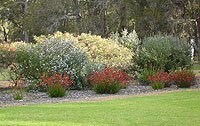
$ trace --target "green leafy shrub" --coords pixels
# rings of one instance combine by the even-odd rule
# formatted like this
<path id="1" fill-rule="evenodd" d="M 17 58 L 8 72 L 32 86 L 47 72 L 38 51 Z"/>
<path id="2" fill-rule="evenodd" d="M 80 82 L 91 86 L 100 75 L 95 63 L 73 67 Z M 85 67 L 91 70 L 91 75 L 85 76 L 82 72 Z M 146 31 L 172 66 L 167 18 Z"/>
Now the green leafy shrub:
<path id="1" fill-rule="evenodd" d="M 14 100 L 22 100 L 24 96 L 24 92 L 23 89 L 15 89 L 14 94 L 13 92 L 13 96 Z"/>
<path id="2" fill-rule="evenodd" d="M 96 93 L 103 94 L 114 94 L 118 92 L 119 92 L 119 91 L 122 87 L 120 83 L 118 82 L 110 82 L 110 84 L 105 83 L 107 82 L 101 82 L 103 83 L 99 83 L 95 84 L 93 88 Z"/>
<path id="3" fill-rule="evenodd" d="M 180 71 L 173 72 L 169 75 L 171 76 L 171 81 L 175 83 L 178 87 L 182 88 L 186 88 L 190 87 L 193 83 L 195 79 L 195 74 L 191 71 L 185 70 Z"/>
<path id="4" fill-rule="evenodd" d="M 148 77 L 156 73 L 156 71 L 151 68 L 144 68 L 142 71 L 137 73 L 137 77 L 140 83 L 145 84 L 143 85 L 148 85 L 150 83 L 148 79 Z"/>
<path id="5" fill-rule="evenodd" d="M 152 83 L 152 85 L 151 85 L 154 90 L 163 89 L 165 84 L 160 82 L 154 82 L 156 83 Z"/>
<path id="6" fill-rule="evenodd" d="M 191 57 L 190 46 L 183 40 L 172 36 L 168 36 L 156 35 L 157 36 L 149 37 L 144 39 L 140 48 L 137 52 L 136 56 L 134 59 L 134 65 L 137 71 L 139 71 L 139 72 L 146 68 L 154 68 L 154 70 L 159 71 L 159 70 L 168 71 L 176 70 L 180 68 L 187 68 L 191 66 Z"/>
<path id="7" fill-rule="evenodd" d="M 45 71 L 44 66 L 43 68 L 41 60 L 39 56 L 40 55 L 40 51 L 36 49 L 36 45 L 32 44 L 28 45 L 30 46 L 26 46 L 18 48 L 16 52 L 16 60 L 15 69 L 12 70 L 15 72 L 16 72 L 16 74 L 20 75 L 29 80 L 38 80 L 39 78 Z"/>
<path id="8" fill-rule="evenodd" d="M 98 93 L 106 93 L 110 94 L 117 93 L 121 88 L 126 87 L 126 86 L 131 78 L 124 72 L 116 68 L 105 68 L 105 69 L 101 71 L 97 71 L 90 75 L 88 80 L 93 87 L 95 92 Z"/>
<path id="9" fill-rule="evenodd" d="M 63 87 L 62 85 L 58 84 L 54 84 L 48 87 L 48 93 L 50 97 L 64 97 L 66 92 L 66 91 Z"/>
<path id="10" fill-rule="evenodd" d="M 24 77 L 29 80 L 33 80 L 39 83 L 39 80 L 41 80 L 41 76 L 47 75 L 55 73 L 67 73 L 70 77 L 75 83 L 73 84 L 73 88 L 78 89 L 83 89 L 86 85 L 86 83 L 87 69 L 90 64 L 87 57 L 84 52 L 83 52 L 78 48 L 74 46 L 72 42 L 65 40 L 57 38 L 53 38 L 51 39 L 47 39 L 42 43 L 38 43 L 34 45 L 28 46 L 30 47 L 20 48 L 17 52 L 16 60 L 19 65 L 20 74 L 21 73 Z"/>
<path id="11" fill-rule="evenodd" d="M 106 39 L 99 36 L 88 34 L 83 33 L 75 38 L 72 34 L 58 32 L 53 35 L 45 36 L 35 37 L 35 40 L 39 43 L 41 43 L 48 39 L 55 38 L 57 38 L 67 40 L 73 42 L 76 47 L 80 49 L 86 53 L 88 58 L 91 63 L 95 63 L 102 64 L 108 66 L 122 67 L 126 68 L 131 65 L 132 59 L 133 54 L 131 50 L 125 47 L 122 47 L 118 42 L 111 39 Z"/>

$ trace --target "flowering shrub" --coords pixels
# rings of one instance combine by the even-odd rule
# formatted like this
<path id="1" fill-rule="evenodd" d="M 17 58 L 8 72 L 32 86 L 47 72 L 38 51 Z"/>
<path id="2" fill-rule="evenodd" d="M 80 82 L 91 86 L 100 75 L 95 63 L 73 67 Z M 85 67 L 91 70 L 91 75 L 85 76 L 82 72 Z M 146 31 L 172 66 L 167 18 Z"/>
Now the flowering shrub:
<path id="1" fill-rule="evenodd" d="M 121 37 L 120 34 L 117 32 L 113 34 L 111 34 L 110 38 L 114 40 L 119 42 L 119 43 L 125 47 L 126 47 L 133 51 L 136 51 L 137 48 L 140 42 L 140 41 L 137 34 L 135 30 L 131 31 L 133 32 L 128 33 L 127 29 L 123 30 L 121 33 Z"/>
<path id="2" fill-rule="evenodd" d="M 124 72 L 116 68 L 105 68 L 105 69 L 101 71 L 97 71 L 93 73 L 93 74 L 89 76 L 89 79 L 88 79 L 90 83 L 94 88 L 94 90 L 98 93 L 114 93 L 118 92 L 121 88 L 126 86 L 128 83 L 130 79 L 130 77 Z"/>
<path id="3" fill-rule="evenodd" d="M 148 77 L 148 79 L 149 81 L 155 83 L 153 82 L 157 82 L 166 83 L 170 81 L 170 75 L 166 72 L 159 72 L 153 75 Z"/>
<path id="4" fill-rule="evenodd" d="M 182 88 L 190 87 L 195 79 L 195 74 L 191 71 L 184 70 L 180 71 L 177 71 L 170 74 L 170 77 L 171 81 L 172 81 L 177 85 Z"/>
<path id="5" fill-rule="evenodd" d="M 162 89 L 165 85 L 166 83 L 170 82 L 170 75 L 166 72 L 159 72 L 153 75 L 148 77 L 148 79 L 151 83 L 153 89 Z"/>
<path id="6" fill-rule="evenodd" d="M 68 74 L 59 74 L 57 73 L 49 77 L 44 77 L 40 78 L 42 79 L 42 85 L 49 87 L 55 84 L 60 84 L 63 88 L 67 89 L 71 86 L 73 82 L 67 75 Z"/>
<path id="7" fill-rule="evenodd" d="M 18 48 L 23 45 L 28 45 L 22 42 L 15 42 L 13 43 L 4 43 L 0 44 L 0 64 L 1 64 L 7 67 L 8 66 L 12 64 L 12 63 L 16 61 L 14 61 L 15 59 L 15 53 L 17 49 Z"/>
<path id="8" fill-rule="evenodd" d="M 67 75 L 68 74 L 60 74 L 56 73 L 56 74 L 51 75 L 53 76 L 45 77 L 40 78 L 42 79 L 42 83 L 39 86 L 47 89 L 48 92 L 50 97 L 63 97 L 65 94 L 67 88 L 68 90 L 71 86 L 73 82 Z"/>
<path id="9" fill-rule="evenodd" d="M 46 36 L 35 37 L 35 40 L 40 43 L 44 42 L 46 40 L 54 38 L 67 40 L 68 41 L 70 40 L 74 45 L 86 53 L 89 60 L 90 61 L 93 63 L 97 63 L 104 64 L 107 66 L 123 67 L 127 67 L 130 66 L 132 59 L 133 54 L 131 50 L 125 47 L 120 46 L 120 45 L 118 42 L 111 39 L 106 39 L 102 38 L 99 36 L 88 34 L 83 33 L 75 38 L 72 34 L 58 32 L 53 35 Z"/>
<path id="10" fill-rule="evenodd" d="M 48 39 L 44 42 L 42 43 L 38 43 L 29 47 L 23 48 L 20 49 L 17 54 L 17 63 L 19 64 L 19 68 L 24 77 L 30 80 L 40 80 L 41 75 L 47 75 L 50 73 L 67 73 L 74 82 L 72 86 L 73 88 L 80 89 L 84 88 L 86 85 L 86 81 L 85 77 L 87 76 L 87 68 L 89 64 L 87 57 L 84 52 L 83 52 L 78 48 L 74 46 L 72 42 L 61 39 L 53 38 L 52 39 Z"/>

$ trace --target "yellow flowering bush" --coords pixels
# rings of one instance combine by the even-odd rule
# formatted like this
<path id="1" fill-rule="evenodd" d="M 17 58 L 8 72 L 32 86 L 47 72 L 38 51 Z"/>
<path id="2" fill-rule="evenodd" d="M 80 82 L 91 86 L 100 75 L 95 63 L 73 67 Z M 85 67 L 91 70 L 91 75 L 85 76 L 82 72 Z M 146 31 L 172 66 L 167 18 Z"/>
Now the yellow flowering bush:
<path id="1" fill-rule="evenodd" d="M 52 38 L 58 38 L 72 41 L 74 45 L 84 51 L 87 55 L 89 59 L 92 63 L 96 63 L 105 64 L 106 66 L 117 67 L 121 67 L 125 68 L 129 66 L 130 66 L 133 55 L 132 51 L 129 49 L 120 45 L 117 41 L 110 39 L 106 39 L 99 36 L 88 34 L 82 33 L 81 35 L 77 36 L 67 33 L 56 32 L 56 33 L 52 35 L 35 37 L 35 40 L 40 43 L 45 41 L 46 40 Z"/>

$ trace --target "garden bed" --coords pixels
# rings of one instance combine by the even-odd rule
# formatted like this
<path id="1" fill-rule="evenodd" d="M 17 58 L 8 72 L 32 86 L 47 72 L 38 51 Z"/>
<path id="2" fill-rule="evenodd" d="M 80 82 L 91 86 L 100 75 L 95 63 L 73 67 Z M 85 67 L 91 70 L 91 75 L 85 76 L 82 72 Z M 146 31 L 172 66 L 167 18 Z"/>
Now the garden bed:
<path id="1" fill-rule="evenodd" d="M 161 93 L 172 91 L 178 91 L 185 90 L 185 89 L 175 87 L 177 86 L 172 86 L 169 88 L 164 88 L 160 90 L 153 90 L 151 86 L 134 85 L 130 85 L 125 89 L 121 89 L 118 93 L 114 94 L 96 94 L 94 91 L 90 90 L 85 90 L 81 91 L 75 90 L 70 90 L 67 95 L 62 98 L 53 98 L 49 97 L 46 93 L 42 92 L 33 92 L 25 93 L 24 96 L 23 100 L 14 100 L 13 96 L 12 95 L 12 90 L 5 90 L 1 92 L 0 93 L 0 107 L 12 106 L 27 105 L 33 104 L 50 103 L 66 102 L 81 101 L 89 101 L 113 98 L 117 98 L 129 96 L 148 95 L 150 94 Z M 200 89 L 200 84 L 198 84 L 190 87 L 190 89 Z"/>

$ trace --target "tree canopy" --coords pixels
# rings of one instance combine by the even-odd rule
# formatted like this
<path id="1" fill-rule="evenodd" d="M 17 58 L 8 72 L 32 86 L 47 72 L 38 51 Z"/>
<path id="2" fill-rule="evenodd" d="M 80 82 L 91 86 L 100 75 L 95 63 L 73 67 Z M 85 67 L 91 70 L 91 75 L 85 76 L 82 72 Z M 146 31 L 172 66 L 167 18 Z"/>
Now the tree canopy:
<path id="1" fill-rule="evenodd" d="M 33 42 L 33 36 L 37 36 L 43 34 L 50 34 L 59 31 L 63 32 L 65 31 L 77 34 L 83 33 L 89 33 L 100 35 L 105 37 L 114 32 L 119 32 L 127 28 L 129 32 L 135 29 L 138 34 L 140 38 L 160 33 L 171 34 L 181 37 L 191 38 L 192 36 L 198 40 L 200 29 L 200 0 L 0 0 L 0 22 L 1 26 L 0 33 L 0 41 L 20 41 Z M 196 43 L 199 47 L 200 44 Z"/>

